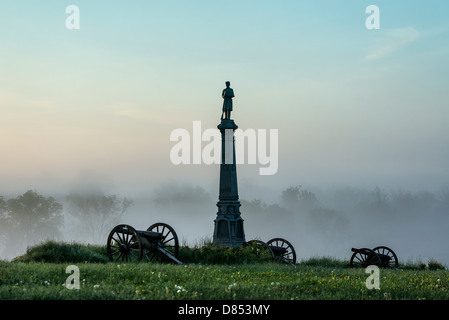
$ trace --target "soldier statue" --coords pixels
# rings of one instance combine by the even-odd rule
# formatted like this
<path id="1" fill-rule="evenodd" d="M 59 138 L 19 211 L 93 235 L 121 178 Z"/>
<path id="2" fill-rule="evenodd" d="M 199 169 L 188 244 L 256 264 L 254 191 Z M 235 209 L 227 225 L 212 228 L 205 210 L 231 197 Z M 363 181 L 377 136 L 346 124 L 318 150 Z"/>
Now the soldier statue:
<path id="1" fill-rule="evenodd" d="M 223 118 L 229 120 L 230 118 L 231 112 L 233 109 L 233 103 L 232 98 L 234 97 L 234 93 L 232 88 L 230 88 L 230 82 L 228 81 L 224 84 L 226 84 L 226 88 L 222 91 L 222 96 L 224 100 L 223 103 L 223 112 L 221 117 L 221 121 Z"/>

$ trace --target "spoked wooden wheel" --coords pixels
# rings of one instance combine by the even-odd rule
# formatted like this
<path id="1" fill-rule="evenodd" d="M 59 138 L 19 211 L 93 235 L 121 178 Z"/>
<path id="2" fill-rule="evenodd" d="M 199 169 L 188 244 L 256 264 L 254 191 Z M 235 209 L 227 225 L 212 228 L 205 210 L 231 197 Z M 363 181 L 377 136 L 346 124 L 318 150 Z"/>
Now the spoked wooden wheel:
<path id="1" fill-rule="evenodd" d="M 262 261 L 260 262 L 269 262 L 273 261 L 275 257 L 273 252 L 269 246 L 264 242 L 260 240 L 251 240 L 249 241 L 244 243 L 243 246 L 248 249 L 254 254 Z"/>
<path id="2" fill-rule="evenodd" d="M 382 262 L 382 266 L 384 267 L 393 268 L 397 268 L 398 266 L 398 259 L 394 251 L 387 247 L 383 246 L 380 246 L 373 249 L 373 251 L 377 253 L 380 258 Z"/>
<path id="3" fill-rule="evenodd" d="M 370 249 L 366 248 L 362 248 L 360 249 L 355 249 L 353 250 L 354 252 L 350 260 L 350 266 L 353 267 L 360 267 L 365 268 L 371 265 L 381 266 L 381 261 L 377 253 Z"/>
<path id="4" fill-rule="evenodd" d="M 128 225 L 121 224 L 115 227 L 110 233 L 108 237 L 107 244 L 107 254 L 110 260 L 110 261 L 123 262 L 139 262 L 142 257 L 142 242 L 140 237 L 134 228 Z"/>
<path id="5" fill-rule="evenodd" d="M 275 258 L 275 260 L 281 262 L 289 264 L 294 266 L 296 262 L 296 253 L 291 243 L 284 239 L 280 238 L 274 238 L 267 242 L 267 245 L 270 247 L 274 254 Z"/>
<path id="6" fill-rule="evenodd" d="M 170 225 L 163 223 L 155 223 L 148 228 L 147 231 L 157 232 L 162 234 L 162 239 L 154 245 L 159 246 L 170 252 L 177 259 L 179 247 L 179 243 L 177 235 L 174 229 Z M 165 257 L 160 251 L 155 248 L 144 248 L 144 254 L 145 258 L 149 261 L 164 261 Z"/>

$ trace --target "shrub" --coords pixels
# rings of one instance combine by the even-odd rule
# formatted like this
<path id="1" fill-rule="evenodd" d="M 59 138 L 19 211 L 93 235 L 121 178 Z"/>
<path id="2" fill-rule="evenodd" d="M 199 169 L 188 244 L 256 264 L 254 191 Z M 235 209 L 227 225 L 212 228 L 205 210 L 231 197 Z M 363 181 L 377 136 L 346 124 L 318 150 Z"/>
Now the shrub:
<path id="1" fill-rule="evenodd" d="M 438 262 L 434 260 L 429 260 L 428 265 L 428 269 L 431 270 L 444 270 L 445 268 L 445 266 Z"/>
<path id="2" fill-rule="evenodd" d="M 240 247 L 226 248 L 228 247 L 218 247 L 213 244 L 209 244 L 199 248 L 180 248 L 179 250 L 178 259 L 186 263 L 213 264 L 237 264 L 252 263 L 263 262 L 261 258 L 250 248 Z"/>
<path id="3" fill-rule="evenodd" d="M 107 262 L 108 260 L 105 246 L 84 245 L 77 243 L 64 243 L 52 241 L 47 241 L 35 246 L 29 247 L 24 255 L 15 258 L 13 261 L 20 262 L 35 262 L 58 263 L 67 263 L 90 262 L 94 263 L 99 262 Z"/>

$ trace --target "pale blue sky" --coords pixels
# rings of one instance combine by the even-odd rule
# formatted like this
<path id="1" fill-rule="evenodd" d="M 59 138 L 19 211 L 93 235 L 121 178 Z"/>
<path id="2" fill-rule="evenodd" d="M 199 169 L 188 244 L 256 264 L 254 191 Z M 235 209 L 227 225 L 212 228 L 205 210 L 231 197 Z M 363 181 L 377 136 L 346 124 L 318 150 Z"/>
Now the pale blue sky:
<path id="1" fill-rule="evenodd" d="M 192 121 L 201 120 L 205 129 L 218 125 L 222 103 L 220 94 L 226 80 L 230 80 L 236 93 L 234 119 L 241 128 L 279 129 L 279 172 L 273 176 L 258 177 L 258 166 L 240 166 L 238 179 L 281 188 L 296 184 L 401 187 L 405 189 L 436 188 L 449 184 L 449 94 L 447 88 L 449 77 L 449 3 L 442 1 L 366 1 L 354 0 L 332 1 L 102 1 L 12 1 L 0 0 L 0 116 L 1 191 L 45 188 L 53 182 L 65 186 L 86 169 L 111 181 L 115 185 L 132 187 L 164 180 L 179 180 L 213 184 L 218 178 L 218 168 L 214 166 L 173 166 L 168 155 L 173 143 L 169 141 L 170 132 L 178 127 L 192 130 Z M 81 30 L 65 29 L 66 7 L 73 4 L 80 7 Z M 381 30 L 367 30 L 365 8 L 372 3 L 380 8 Z"/>

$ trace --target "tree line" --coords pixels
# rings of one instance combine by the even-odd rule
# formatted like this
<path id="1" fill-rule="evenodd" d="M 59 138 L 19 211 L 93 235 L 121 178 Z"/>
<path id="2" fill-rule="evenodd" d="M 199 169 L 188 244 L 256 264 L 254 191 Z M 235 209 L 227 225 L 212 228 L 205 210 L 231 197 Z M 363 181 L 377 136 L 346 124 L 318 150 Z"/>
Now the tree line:
<path id="1" fill-rule="evenodd" d="M 265 203 L 262 193 L 258 199 L 241 199 L 241 211 L 248 227 L 259 228 L 278 226 L 282 228 L 289 227 L 298 234 L 298 225 L 310 231 L 315 231 L 332 238 L 347 231 L 351 221 L 377 221 L 385 224 L 392 220 L 392 225 L 401 219 L 405 221 L 443 221 L 439 218 L 449 218 L 449 187 L 443 187 L 439 193 L 423 192 L 412 192 L 400 190 L 388 192 L 377 187 L 371 190 L 352 188 L 342 188 L 329 192 L 312 191 L 298 185 L 285 188 L 279 194 L 279 201 L 269 204 Z M 9 200 L 0 195 L 0 257 L 9 252 L 23 252 L 27 246 L 47 239 L 56 240 L 64 239 L 63 231 L 64 223 L 73 227 L 80 238 L 92 243 L 102 243 L 113 226 L 119 223 L 123 215 L 133 203 L 129 198 L 112 195 L 107 195 L 102 192 L 72 192 L 63 198 L 58 200 L 51 196 L 47 197 L 34 190 L 29 190 L 23 194 Z M 177 219 L 192 220 L 199 222 L 209 223 L 214 214 L 213 209 L 214 197 L 206 190 L 198 186 L 167 186 L 155 190 L 152 202 L 165 216 L 174 215 Z M 67 223 L 68 218 L 74 220 Z"/>
<path id="2" fill-rule="evenodd" d="M 34 190 L 30 190 L 15 198 L 6 199 L 0 195 L 0 253 L 6 254 L 24 251 L 28 245 L 39 242 L 45 239 L 58 240 L 63 239 L 62 229 L 64 225 L 64 206 L 52 196 L 45 197 Z M 64 198 L 67 211 L 74 220 L 77 231 L 91 241 L 102 240 L 112 225 L 117 224 L 124 213 L 132 204 L 132 200 L 126 198 L 121 198 L 116 195 L 106 195 L 98 191 L 97 193 L 71 193 Z"/>

